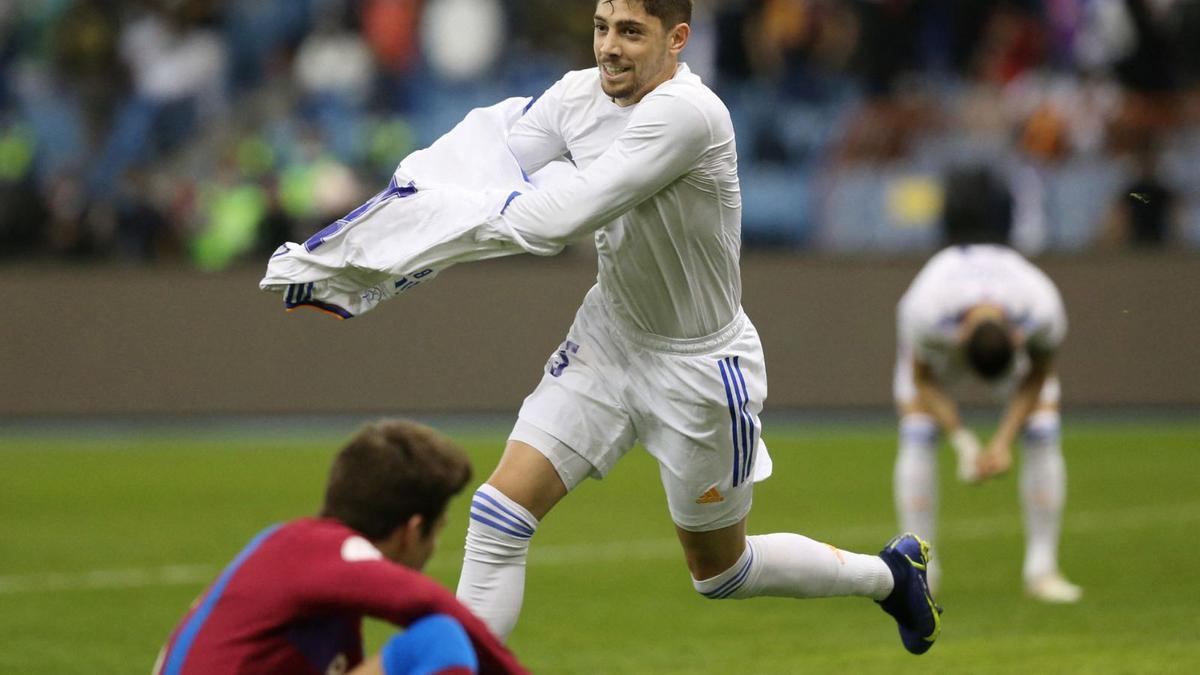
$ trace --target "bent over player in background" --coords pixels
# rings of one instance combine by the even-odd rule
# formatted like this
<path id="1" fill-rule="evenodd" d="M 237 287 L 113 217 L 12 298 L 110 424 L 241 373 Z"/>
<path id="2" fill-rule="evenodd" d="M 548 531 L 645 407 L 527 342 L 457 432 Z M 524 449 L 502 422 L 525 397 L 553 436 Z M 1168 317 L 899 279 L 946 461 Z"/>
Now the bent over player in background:
<path id="1" fill-rule="evenodd" d="M 1060 445 L 1059 383 L 1054 371 L 1054 357 L 1066 333 L 1066 317 L 1058 290 L 1046 275 L 1011 249 L 994 244 L 949 247 L 932 258 L 915 278 L 898 305 L 898 355 L 895 373 L 894 395 L 900 418 L 900 441 L 894 476 L 895 498 L 901 526 L 933 541 L 938 490 L 936 458 L 939 428 L 946 433 L 957 454 L 959 479 L 973 483 L 1007 471 L 1012 461 L 1011 446 L 1024 429 L 1019 491 L 1025 516 L 1026 550 L 1023 573 L 1027 594 L 1047 602 L 1069 603 L 1079 600 L 1083 591 L 1060 575 L 1057 558 L 1059 533 L 1066 488 L 1065 467 Z M 985 453 L 973 433 L 964 426 L 947 388 L 967 374 L 991 383 L 1009 402 Z M 940 572 L 935 565 L 929 571 L 930 583 L 936 587 Z"/>
<path id="2" fill-rule="evenodd" d="M 560 348 L 551 358 L 541 382 L 524 403 L 498 467 L 473 498 L 458 596 L 504 638 L 514 629 L 522 605 L 527 550 L 540 521 L 560 499 L 587 477 L 603 477 L 639 439 L 659 463 L 662 483 L 696 591 L 707 598 L 868 596 L 897 619 L 905 647 L 916 654 L 927 650 L 939 634 L 940 619 L 924 579 L 928 548 L 912 534 L 895 538 L 878 556 L 845 552 L 794 533 L 745 536 L 753 483 L 771 474 L 758 416 L 768 389 L 759 335 L 741 308 L 740 252 L 741 206 L 733 128 L 727 108 L 678 58 L 690 35 L 691 0 L 603 0 L 595 7 L 594 46 L 598 68 L 568 73 L 532 105 L 510 133 L 509 147 L 529 174 L 567 156 L 580 170 L 563 184 L 516 197 L 501 215 L 504 228 L 527 239 L 560 245 L 594 231 L 600 270 Z"/>
<path id="3" fill-rule="evenodd" d="M 527 672 L 491 632 L 446 589 L 420 572 L 433 553 L 449 499 L 469 481 L 471 470 L 466 456 L 448 439 L 421 424 L 386 422 L 364 427 L 337 455 L 331 470 L 321 515 L 273 526 L 256 536 L 200 597 L 173 632 L 155 667 L 155 675 L 276 673 L 326 675 L 345 673 L 362 661 L 361 621 L 365 614 L 408 629 L 388 642 L 378 655 L 356 672 L 391 675 L 493 673 Z"/>

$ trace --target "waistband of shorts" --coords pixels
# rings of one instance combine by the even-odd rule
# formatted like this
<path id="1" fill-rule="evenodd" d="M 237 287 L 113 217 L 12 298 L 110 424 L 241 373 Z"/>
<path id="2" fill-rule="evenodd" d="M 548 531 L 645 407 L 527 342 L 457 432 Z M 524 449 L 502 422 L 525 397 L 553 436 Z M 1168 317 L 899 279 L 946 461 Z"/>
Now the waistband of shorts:
<path id="1" fill-rule="evenodd" d="M 711 334 L 694 338 L 672 338 L 650 333 L 636 327 L 609 303 L 601 291 L 597 303 L 610 321 L 616 326 L 621 337 L 638 346 L 655 351 L 686 355 L 702 355 L 719 351 L 737 339 L 749 324 L 749 320 L 743 309 L 739 307 L 735 316 L 727 325 Z"/>

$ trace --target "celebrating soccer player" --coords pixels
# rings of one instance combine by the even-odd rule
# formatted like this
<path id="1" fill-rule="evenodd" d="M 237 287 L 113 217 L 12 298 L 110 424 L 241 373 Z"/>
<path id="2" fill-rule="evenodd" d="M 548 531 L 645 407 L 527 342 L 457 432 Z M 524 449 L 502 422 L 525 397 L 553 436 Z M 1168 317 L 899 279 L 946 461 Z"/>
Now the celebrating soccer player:
<path id="1" fill-rule="evenodd" d="M 448 501 L 466 485 L 472 471 L 465 455 L 448 439 L 426 427 L 408 422 L 386 422 L 365 427 L 338 453 L 331 470 L 321 515 L 272 526 L 254 538 L 200 597 L 173 632 L 156 665 L 155 675 L 280 673 L 324 675 L 347 672 L 362 661 L 361 618 L 369 615 L 407 628 L 359 671 L 389 675 L 527 672 L 477 617 L 460 604 L 448 590 L 420 572 L 434 551 Z"/>
<path id="2" fill-rule="evenodd" d="M 1066 319 L 1060 295 L 1048 277 L 1010 248 L 996 245 L 952 246 L 933 257 L 919 273 L 898 304 L 898 355 L 895 373 L 894 395 L 900 418 L 900 441 L 894 476 L 896 505 L 902 527 L 933 541 L 937 495 L 936 454 L 940 427 L 958 455 L 958 476 L 963 481 L 976 482 L 1007 471 L 1012 461 L 1011 446 L 1024 429 L 1020 481 L 1021 502 L 1025 513 L 1026 549 L 1023 573 L 1027 594 L 1042 601 L 1064 603 L 1079 601 L 1083 591 L 1060 575 L 1057 560 L 1058 539 L 1066 488 L 1065 468 L 1060 446 L 1059 383 L 1053 368 L 1054 356 L 1066 333 Z M 1006 410 L 985 451 L 973 433 L 962 424 L 957 407 L 947 390 L 966 375 L 972 375 L 991 384 L 995 393 L 1009 400 Z M 935 565 L 929 570 L 930 583 L 936 586 L 940 573 Z"/>
<path id="3" fill-rule="evenodd" d="M 764 357 L 756 329 L 741 308 L 740 252 L 741 206 L 733 125 L 726 107 L 679 58 L 690 37 L 691 0 L 602 0 L 593 16 L 596 68 L 568 73 L 529 108 L 510 133 L 509 148 L 529 174 L 567 156 L 580 171 L 560 184 L 516 196 L 499 217 L 503 230 L 552 248 L 594 232 L 600 270 L 560 348 L 552 354 L 540 384 L 525 401 L 497 469 L 473 497 L 459 597 L 504 638 L 514 629 L 522 605 L 527 551 L 540 522 L 557 502 L 587 477 L 603 477 L 639 439 L 659 463 L 664 490 L 696 591 L 707 598 L 866 596 L 875 599 L 897 620 L 905 647 L 916 654 L 928 650 L 938 635 L 941 619 L 925 583 L 928 547 L 912 534 L 895 538 L 878 556 L 846 552 L 794 533 L 746 535 L 753 485 L 772 473 L 759 417 L 767 391 Z"/>

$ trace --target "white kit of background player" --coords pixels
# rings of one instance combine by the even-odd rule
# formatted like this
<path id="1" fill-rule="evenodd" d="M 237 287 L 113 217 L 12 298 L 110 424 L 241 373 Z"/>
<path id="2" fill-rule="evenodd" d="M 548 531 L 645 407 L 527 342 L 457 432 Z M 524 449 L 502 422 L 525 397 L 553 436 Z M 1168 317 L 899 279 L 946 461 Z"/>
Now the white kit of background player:
<path id="1" fill-rule="evenodd" d="M 1005 472 L 1011 464 L 1011 446 L 1023 431 L 1020 476 L 1020 498 L 1025 517 L 1026 547 L 1023 576 L 1029 595 L 1048 602 L 1076 602 L 1083 592 L 1064 578 L 1058 570 L 1058 541 L 1066 490 L 1066 472 L 1060 444 L 1060 386 L 1053 363 L 1068 328 L 1061 296 L 1049 277 L 1014 251 L 997 245 L 953 246 L 935 255 L 917 275 L 898 305 L 898 352 L 894 383 L 894 398 L 901 417 L 899 450 L 894 475 L 896 505 L 901 526 L 933 541 L 938 495 L 936 463 L 939 429 L 946 433 L 958 456 L 958 475 L 962 481 L 975 482 Z M 990 382 L 995 395 L 1008 402 L 998 427 L 984 451 L 974 434 L 962 424 L 952 392 L 970 376 Z M 935 564 L 929 571 L 930 583 L 936 587 L 941 572 Z"/>

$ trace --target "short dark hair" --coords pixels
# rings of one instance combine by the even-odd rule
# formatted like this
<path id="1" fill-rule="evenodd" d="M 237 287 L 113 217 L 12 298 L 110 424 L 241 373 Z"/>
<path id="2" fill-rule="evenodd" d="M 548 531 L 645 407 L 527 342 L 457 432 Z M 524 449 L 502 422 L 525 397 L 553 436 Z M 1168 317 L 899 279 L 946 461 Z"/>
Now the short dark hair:
<path id="1" fill-rule="evenodd" d="M 423 533 L 428 535 L 442 515 L 450 498 L 462 490 L 471 477 L 471 465 L 465 453 L 448 438 L 426 426 L 406 421 L 385 420 L 364 427 L 353 436 L 333 460 L 320 517 L 334 518 L 373 541 L 384 539 L 415 515 L 423 516 Z"/>
<path id="2" fill-rule="evenodd" d="M 972 331 L 967 341 L 967 359 L 973 370 L 986 380 L 993 380 L 1008 371 L 1014 356 L 1014 348 L 1009 332 L 1003 324 L 997 321 L 987 320 L 979 323 Z"/>
<path id="3" fill-rule="evenodd" d="M 681 23 L 690 23 L 692 19 L 693 0 L 637 0 L 647 14 L 659 18 L 668 30 Z"/>

